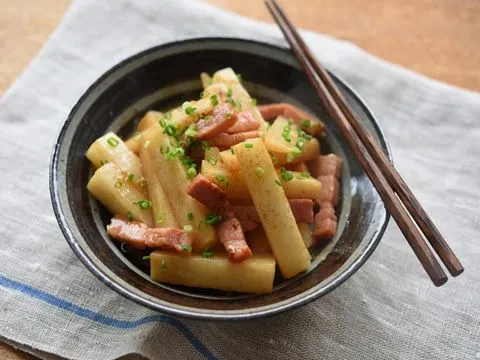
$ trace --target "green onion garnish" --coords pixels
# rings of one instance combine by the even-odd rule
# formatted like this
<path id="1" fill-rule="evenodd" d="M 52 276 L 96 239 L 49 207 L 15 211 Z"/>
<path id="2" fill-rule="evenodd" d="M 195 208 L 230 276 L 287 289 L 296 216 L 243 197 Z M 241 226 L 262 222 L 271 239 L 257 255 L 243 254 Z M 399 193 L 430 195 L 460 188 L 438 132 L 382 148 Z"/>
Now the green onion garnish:
<path id="1" fill-rule="evenodd" d="M 214 158 L 209 158 L 208 161 L 211 165 L 215 166 L 217 164 L 217 160 Z"/>
<path id="2" fill-rule="evenodd" d="M 210 98 L 211 103 L 213 106 L 217 106 L 218 104 L 218 99 L 217 95 L 212 95 Z"/>
<path id="3" fill-rule="evenodd" d="M 191 115 L 195 113 L 196 112 L 196 108 L 194 107 L 189 106 L 185 108 L 185 112 L 187 115 Z"/>
<path id="4" fill-rule="evenodd" d="M 281 170 L 281 176 L 284 181 L 291 181 L 293 178 L 293 174 L 289 171 L 286 170 L 285 167 L 281 167 L 280 172 Z"/>
<path id="5" fill-rule="evenodd" d="M 166 260 L 164 259 L 162 259 L 161 264 L 161 270 L 162 272 L 166 272 L 167 268 L 166 264 Z"/>
<path id="6" fill-rule="evenodd" d="M 130 223 L 133 219 L 133 215 L 130 210 L 129 212 L 128 210 L 127 214 L 127 218 Z"/>
<path id="7" fill-rule="evenodd" d="M 252 98 L 251 100 L 251 104 L 255 106 L 257 105 L 257 99 L 256 98 Z"/>
<path id="8" fill-rule="evenodd" d="M 246 148 L 253 148 L 253 144 L 249 143 L 245 143 L 244 146 Z"/>
<path id="9" fill-rule="evenodd" d="M 303 129 L 310 128 L 311 126 L 311 121 L 306 119 L 302 119 L 301 124 L 301 128 Z"/>
<path id="10" fill-rule="evenodd" d="M 101 166 L 102 166 L 108 163 L 108 160 L 102 159 L 100 162 Z"/>
<path id="11" fill-rule="evenodd" d="M 155 222 L 157 225 L 161 225 L 165 220 L 165 214 L 163 213 L 161 214 L 159 214 L 156 218 Z"/>
<path id="12" fill-rule="evenodd" d="M 146 256 L 143 256 L 142 259 L 146 261 L 149 260 L 150 260 L 150 255 Z"/>
<path id="13" fill-rule="evenodd" d="M 193 231 L 193 227 L 190 225 L 185 225 L 183 228 L 184 232 L 187 233 L 191 232 Z"/>
<path id="14" fill-rule="evenodd" d="M 208 214 L 205 220 L 205 223 L 209 225 L 214 226 L 220 223 L 222 219 L 222 216 L 216 214 L 210 213 L 212 214 Z"/>
<path id="15" fill-rule="evenodd" d="M 114 185 L 115 188 L 121 188 L 122 186 L 122 182 L 119 180 L 117 180 Z"/>
<path id="16" fill-rule="evenodd" d="M 112 147 L 114 148 L 118 146 L 119 142 L 116 138 L 112 136 L 107 139 L 107 143 Z"/>
<path id="17" fill-rule="evenodd" d="M 187 219 L 190 221 L 194 220 L 193 219 L 193 215 L 190 211 L 188 214 L 187 212 Z"/>
<path id="18" fill-rule="evenodd" d="M 149 209 L 151 206 L 151 202 L 148 200 L 141 200 L 137 202 L 132 202 L 134 203 L 132 204 L 139 205 L 140 208 L 145 209 Z"/>
<path id="19" fill-rule="evenodd" d="M 187 171 L 187 177 L 188 179 L 192 179 L 197 175 L 197 171 L 195 167 L 191 166 L 193 167 L 189 167 Z"/>
<path id="20" fill-rule="evenodd" d="M 261 167 L 256 167 L 255 172 L 257 176 L 258 177 L 262 177 L 264 174 L 264 169 Z"/>
<path id="21" fill-rule="evenodd" d="M 275 184 L 278 184 L 276 185 L 281 186 L 281 184 L 279 180 L 275 180 Z"/>
<path id="22" fill-rule="evenodd" d="M 233 92 L 232 89 L 233 88 L 228 88 L 227 93 L 227 97 L 232 97 Z"/>
<path id="23" fill-rule="evenodd" d="M 300 174 L 301 177 L 304 178 L 311 178 L 311 174 L 307 171 L 302 171 Z"/>
<path id="24" fill-rule="evenodd" d="M 192 246 L 188 245 L 182 245 L 181 248 L 182 252 L 183 251 L 191 252 L 192 250 Z"/>
<path id="25" fill-rule="evenodd" d="M 132 173 L 129 173 L 127 178 L 129 182 L 130 181 L 133 181 L 135 177 L 136 176 Z"/>
<path id="26" fill-rule="evenodd" d="M 207 248 L 203 251 L 202 256 L 202 257 L 207 258 L 211 258 L 213 255 L 213 251 L 209 248 Z"/>

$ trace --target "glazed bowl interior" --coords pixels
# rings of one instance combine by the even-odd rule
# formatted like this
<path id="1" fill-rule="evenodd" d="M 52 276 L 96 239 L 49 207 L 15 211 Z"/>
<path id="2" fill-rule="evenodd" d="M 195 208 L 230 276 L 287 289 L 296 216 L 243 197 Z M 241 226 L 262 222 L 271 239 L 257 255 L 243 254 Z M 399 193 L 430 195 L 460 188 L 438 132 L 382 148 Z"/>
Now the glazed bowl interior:
<path id="1" fill-rule="evenodd" d="M 357 270 L 374 250 L 388 222 L 388 216 L 378 195 L 333 122 L 329 117 L 294 59 L 288 50 L 267 44 L 239 39 L 203 38 L 167 44 L 150 49 L 125 60 L 107 72 L 88 89 L 71 112 L 55 145 L 50 177 L 51 194 L 55 212 L 62 231 L 71 247 L 87 267 L 110 287 L 131 299 L 154 309 L 178 315 L 209 319 L 241 319 L 270 315 L 301 305 L 325 294 L 340 284 Z M 339 217 L 337 234 L 333 240 L 311 251 L 313 259 L 311 269 L 289 280 L 275 279 L 274 292 L 263 295 L 241 294 L 168 285 L 150 281 L 147 264 L 141 258 L 145 253 L 138 251 L 122 252 L 117 244 L 106 235 L 105 226 L 109 220 L 109 213 L 89 195 L 86 186 L 92 170 L 84 154 L 93 141 L 108 131 L 114 131 L 124 138 L 132 133 L 138 121 L 147 110 L 164 110 L 198 97 L 202 89 L 199 77 L 200 72 L 212 72 L 229 66 L 241 73 L 245 87 L 259 103 L 286 102 L 298 105 L 315 114 L 327 124 L 327 136 L 321 139 L 322 153 L 334 152 L 344 159 L 341 183 L 341 196 L 336 210 Z M 357 95 L 341 79 L 333 78 L 354 112 L 372 133 L 388 155 L 388 146 L 375 119 Z"/>

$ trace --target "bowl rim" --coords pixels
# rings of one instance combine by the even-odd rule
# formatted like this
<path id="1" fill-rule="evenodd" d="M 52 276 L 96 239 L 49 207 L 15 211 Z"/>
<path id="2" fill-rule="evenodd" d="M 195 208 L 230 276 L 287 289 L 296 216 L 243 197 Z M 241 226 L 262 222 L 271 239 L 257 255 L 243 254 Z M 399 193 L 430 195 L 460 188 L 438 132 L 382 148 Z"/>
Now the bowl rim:
<path id="1" fill-rule="evenodd" d="M 385 219 L 364 249 L 352 263 L 336 278 L 329 283 L 307 295 L 298 299 L 279 306 L 272 304 L 270 308 L 238 314 L 232 313 L 232 310 L 221 310 L 219 314 L 208 314 L 196 312 L 192 306 L 186 310 L 169 307 L 155 302 L 132 292 L 112 279 L 94 263 L 86 252 L 76 240 L 71 231 L 69 223 L 63 211 L 59 195 L 59 182 L 58 175 L 59 153 L 63 139 L 78 108 L 94 89 L 114 72 L 125 65 L 151 53 L 175 47 L 198 42 L 237 42 L 251 44 L 272 49 L 272 50 L 284 52 L 287 56 L 292 56 L 289 48 L 267 42 L 243 38 L 218 36 L 214 37 L 199 36 L 186 38 L 164 43 L 138 52 L 124 59 L 108 69 L 89 86 L 77 101 L 68 115 L 56 139 L 53 147 L 49 169 L 49 187 L 51 200 L 55 216 L 64 237 L 73 251 L 85 266 L 106 285 L 128 299 L 154 310 L 177 316 L 202 320 L 242 320 L 266 317 L 299 307 L 329 293 L 343 283 L 359 269 L 371 255 L 382 238 L 390 219 L 390 215 L 387 210 Z M 328 69 L 329 74 L 341 83 L 344 87 L 356 100 L 361 109 L 369 117 L 390 162 L 393 163 L 390 146 L 376 118 L 363 99 L 344 79 Z"/>

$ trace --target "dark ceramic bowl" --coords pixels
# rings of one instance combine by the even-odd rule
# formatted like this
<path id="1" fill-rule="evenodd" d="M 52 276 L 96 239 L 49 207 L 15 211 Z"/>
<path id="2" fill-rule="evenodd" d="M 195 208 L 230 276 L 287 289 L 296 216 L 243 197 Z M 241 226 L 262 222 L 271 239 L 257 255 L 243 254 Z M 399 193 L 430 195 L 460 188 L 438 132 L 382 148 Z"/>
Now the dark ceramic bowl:
<path id="1" fill-rule="evenodd" d="M 216 38 L 202 38 L 166 44 L 142 52 L 125 60 L 110 70 L 94 83 L 80 99 L 71 112 L 62 129 L 54 148 L 50 177 L 50 189 L 54 210 L 62 232 L 73 250 L 85 265 L 106 284 L 121 294 L 145 306 L 171 314 L 206 319 L 244 319 L 270 315 L 300 306 L 324 295 L 341 284 L 359 268 L 371 254 L 380 240 L 388 221 L 388 216 L 381 200 L 333 122 L 327 114 L 289 50 L 259 42 L 236 39 Z M 312 251 L 313 260 L 311 270 L 287 281 L 277 279 L 273 293 L 263 295 L 238 294 L 168 285 L 151 281 L 140 251 L 123 252 L 106 234 L 105 225 L 109 217 L 105 209 L 89 196 L 86 185 L 91 173 L 90 165 L 84 154 L 94 140 L 110 130 L 125 136 L 132 132 L 138 119 L 149 109 L 166 109 L 198 96 L 201 89 L 200 72 L 211 72 L 230 65 L 242 75 L 247 90 L 261 103 L 285 101 L 305 107 L 325 121 L 328 127 L 326 139 L 322 140 L 323 151 L 337 153 L 345 160 L 342 175 L 341 197 L 337 209 L 339 216 L 338 230 L 335 238 L 325 246 Z M 388 146 L 378 124 L 363 102 L 343 81 L 334 76 L 335 81 L 354 112 L 372 133 L 388 155 Z"/>

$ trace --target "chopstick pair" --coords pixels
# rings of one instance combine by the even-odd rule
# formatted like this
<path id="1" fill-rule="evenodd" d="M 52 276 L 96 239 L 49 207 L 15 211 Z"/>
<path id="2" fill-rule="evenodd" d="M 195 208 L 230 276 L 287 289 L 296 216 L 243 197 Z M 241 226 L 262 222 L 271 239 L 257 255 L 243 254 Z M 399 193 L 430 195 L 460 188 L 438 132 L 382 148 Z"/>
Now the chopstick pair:
<path id="1" fill-rule="evenodd" d="M 309 80 L 349 144 L 357 159 L 377 190 L 388 211 L 394 219 L 433 283 L 437 286 L 443 285 L 448 279 L 441 266 L 419 230 L 421 230 L 431 246 L 452 276 L 456 276 L 462 273 L 464 268 L 428 215 L 402 178 L 395 169 L 373 137 L 359 120 L 355 117 L 329 75 L 315 57 L 276 0 L 266 0 L 265 2 L 269 11 L 282 31 L 295 56 L 300 63 Z"/>

